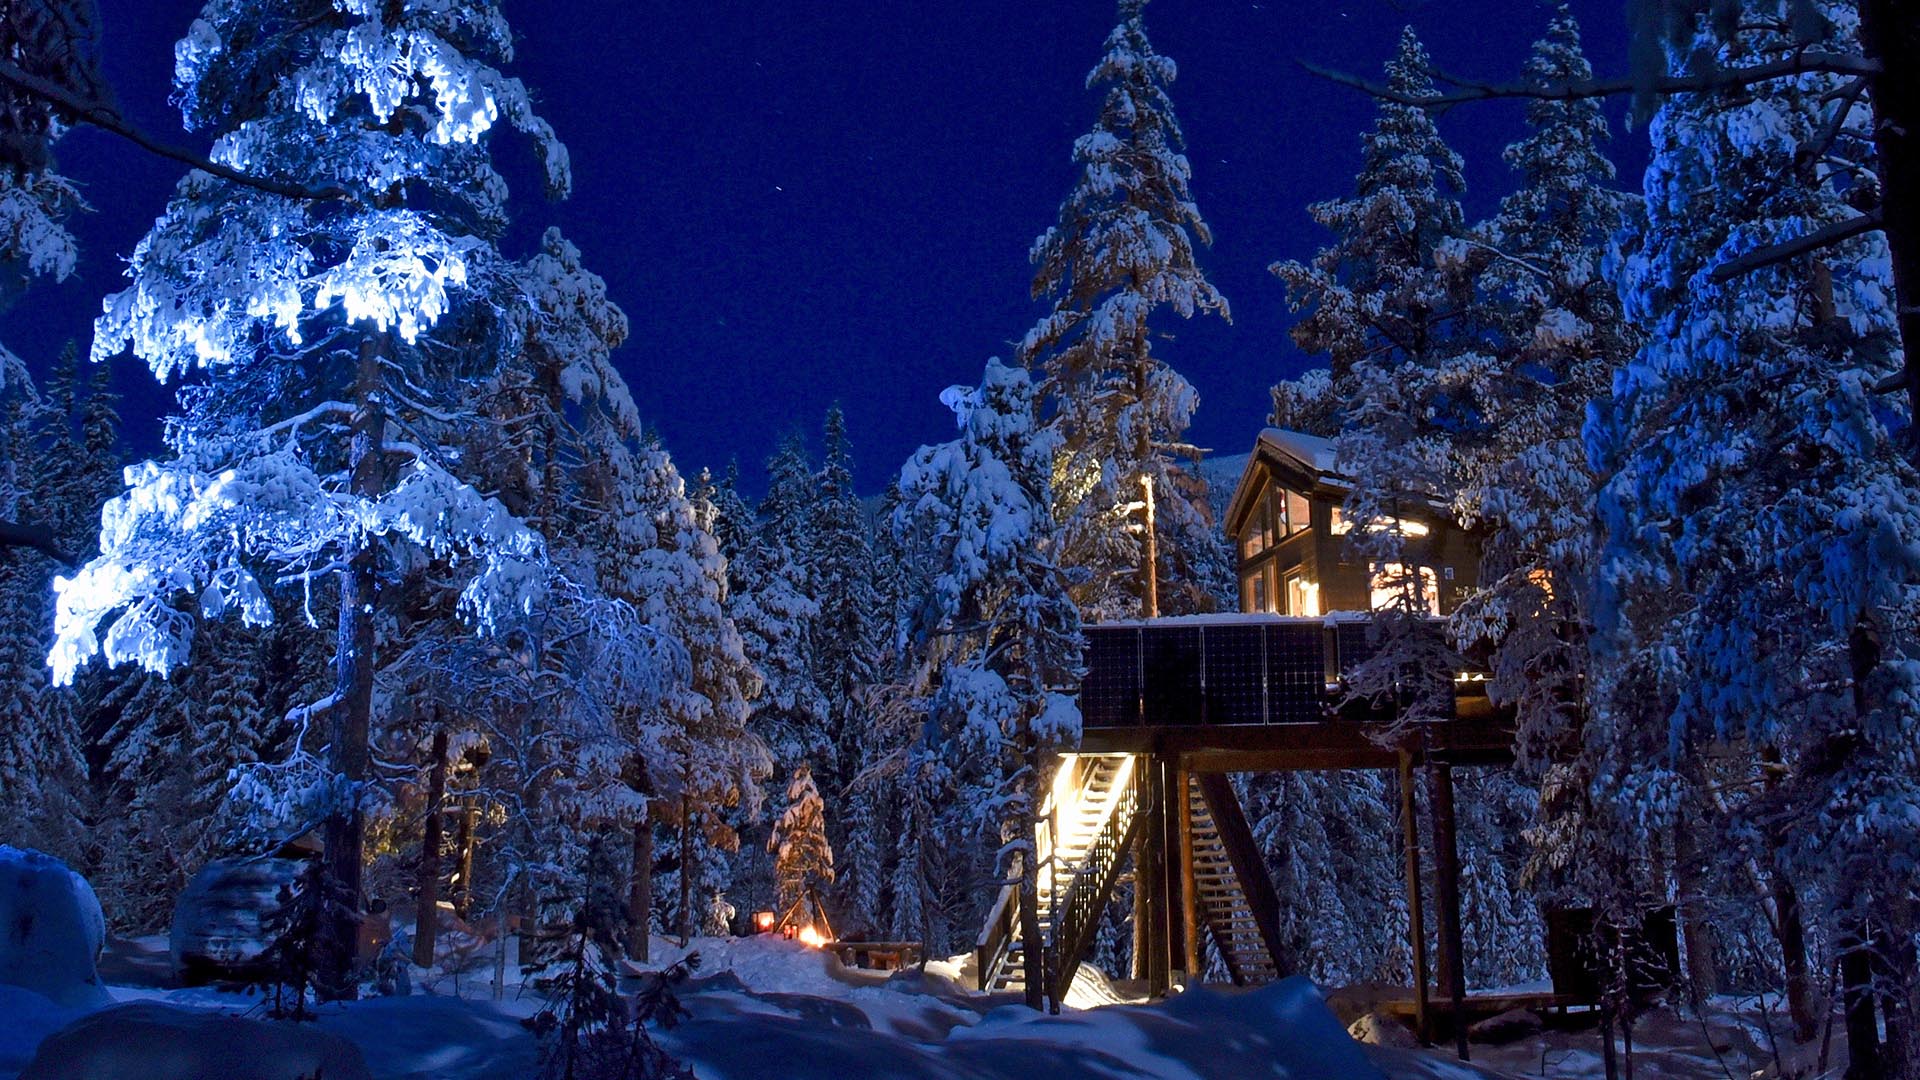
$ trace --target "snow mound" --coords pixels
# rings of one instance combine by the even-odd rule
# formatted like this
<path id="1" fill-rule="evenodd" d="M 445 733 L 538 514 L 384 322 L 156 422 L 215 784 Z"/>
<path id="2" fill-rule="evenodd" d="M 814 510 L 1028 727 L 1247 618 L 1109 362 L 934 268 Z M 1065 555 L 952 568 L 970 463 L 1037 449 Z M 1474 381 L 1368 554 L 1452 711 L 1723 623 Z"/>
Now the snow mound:
<path id="1" fill-rule="evenodd" d="M 331 1080 L 371 1080 L 372 1075 L 359 1048 L 337 1035 L 307 1025 L 244 1019 L 210 1011 L 187 1010 L 141 1001 L 89 1014 L 46 1038 L 19 1080 L 201 1080 L 212 1076 L 228 1080 L 300 1080 L 319 1076 Z"/>
<path id="2" fill-rule="evenodd" d="M 35 991 L 68 1009 L 94 1008 L 112 1001 L 99 979 L 95 965 L 105 940 L 103 912 L 90 885 L 61 861 L 45 853 L 0 845 L 0 946 L 0 983 Z"/>

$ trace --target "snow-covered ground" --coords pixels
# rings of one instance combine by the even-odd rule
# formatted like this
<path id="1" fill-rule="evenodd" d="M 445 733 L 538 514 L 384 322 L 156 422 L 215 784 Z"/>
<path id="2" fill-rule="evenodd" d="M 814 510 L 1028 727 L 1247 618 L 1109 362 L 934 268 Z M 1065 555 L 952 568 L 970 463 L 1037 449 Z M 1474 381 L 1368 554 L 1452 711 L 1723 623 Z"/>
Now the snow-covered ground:
<path id="1" fill-rule="evenodd" d="M 1307 981 L 1295 979 L 1251 992 L 1198 988 L 1157 1003 L 1129 1003 L 1094 971 L 1081 980 L 1075 999 L 1114 1003 L 1038 1016 L 1007 995 L 987 996 L 966 990 L 961 964 L 935 961 L 924 971 L 881 973 L 846 969 L 832 955 L 770 936 L 744 939 L 697 939 L 686 949 L 656 938 L 652 962 L 661 967 L 697 950 L 699 970 L 680 996 L 692 1017 L 659 1037 L 704 1080 L 960 1080 L 1111 1078 L 1345 1080 L 1465 1080 L 1494 1075 L 1588 1078 L 1601 1075 L 1594 1032 L 1549 1032 L 1500 1047 L 1475 1045 L 1475 1067 L 1462 1066 L 1446 1052 L 1365 1046 L 1353 1040 Z M 416 1080 L 526 1080 L 537 1072 L 538 1047 L 520 1021 L 541 1008 L 541 992 L 521 985 L 512 964 L 501 1000 L 491 1000 L 491 963 L 472 956 L 453 994 L 454 973 L 435 971 L 418 984 L 441 991 L 321 1007 L 317 1026 L 360 1046 L 375 1077 Z M 1711 1023 L 1654 1018 L 1640 1025 L 1636 1076 L 1661 1078 L 1743 1076 L 1771 1060 L 1754 1004 L 1729 1001 Z M 101 968 L 116 1002 L 155 1001 L 191 1009 L 260 1015 L 261 998 L 206 988 L 167 989 L 162 982 L 164 943 L 117 943 Z M 85 1013 L 24 990 L 0 988 L 0 1080 L 8 1080 L 26 1065 L 41 1038 Z"/>
<path id="2" fill-rule="evenodd" d="M 1354 1043 L 1304 979 L 1245 993 L 1198 989 L 1161 1003 L 1066 1010 L 1062 1016 L 1039 1016 L 1010 998 L 969 993 L 955 981 L 956 965 L 935 963 L 925 972 L 878 973 L 846 970 L 835 957 L 793 942 L 764 938 L 695 940 L 703 962 L 681 998 L 692 1015 L 662 1039 L 705 1080 L 856 1080 L 860 1078 L 1159 1078 L 1272 1077 L 1293 1080 L 1363 1080 L 1371 1076 L 1460 1075 L 1407 1070 L 1398 1056 Z M 540 992 L 511 980 L 501 1000 L 491 1000 L 488 979 L 462 978 L 464 996 L 425 993 L 322 1007 L 317 1025 L 360 1046 L 375 1077 L 450 1080 L 524 1080 L 534 1074 L 538 1048 L 520 1021 L 540 1008 Z M 84 1014 L 25 991 L 5 990 L 0 1000 L 0 1078 L 18 1074 L 44 1036 Z M 115 1002 L 156 1001 L 187 1008 L 259 1015 L 261 998 L 217 990 L 111 985 Z M 133 947 L 120 946 L 105 964 L 109 977 L 154 970 Z M 663 965 L 684 955 L 669 942 L 658 940 L 654 960 Z M 1118 998 L 1095 977 L 1085 992 Z M 1373 1057 L 1393 1067 L 1381 1072 Z"/>

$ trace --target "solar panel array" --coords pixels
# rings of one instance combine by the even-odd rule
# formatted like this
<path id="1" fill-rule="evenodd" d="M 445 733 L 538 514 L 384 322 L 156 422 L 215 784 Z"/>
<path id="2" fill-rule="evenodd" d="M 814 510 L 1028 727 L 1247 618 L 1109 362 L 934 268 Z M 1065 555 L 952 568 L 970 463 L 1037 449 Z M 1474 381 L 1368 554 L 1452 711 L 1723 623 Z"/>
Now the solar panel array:
<path id="1" fill-rule="evenodd" d="M 1081 693 L 1082 722 L 1089 727 L 1283 724 L 1317 722 L 1325 717 L 1327 653 L 1332 637 L 1323 623 L 1298 622 L 1092 626 L 1087 628 L 1086 674 Z"/>

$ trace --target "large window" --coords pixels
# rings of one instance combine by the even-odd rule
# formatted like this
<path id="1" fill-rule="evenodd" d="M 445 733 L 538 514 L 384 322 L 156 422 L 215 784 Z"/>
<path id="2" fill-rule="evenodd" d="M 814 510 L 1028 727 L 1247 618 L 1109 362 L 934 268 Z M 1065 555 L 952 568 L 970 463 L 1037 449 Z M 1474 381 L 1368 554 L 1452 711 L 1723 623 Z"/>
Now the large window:
<path id="1" fill-rule="evenodd" d="M 1371 583 L 1371 610 L 1378 610 L 1402 604 L 1408 591 L 1416 587 L 1416 582 L 1405 565 L 1400 563 L 1379 563 L 1374 566 Z M 1437 576 L 1431 567 L 1421 566 L 1417 568 L 1417 605 L 1425 608 L 1428 614 L 1436 616 L 1440 614 Z"/>
<path id="2" fill-rule="evenodd" d="M 1265 510 L 1268 518 L 1272 523 L 1272 531 L 1276 541 L 1310 528 L 1310 507 L 1305 495 L 1276 486 L 1269 489 Z"/>

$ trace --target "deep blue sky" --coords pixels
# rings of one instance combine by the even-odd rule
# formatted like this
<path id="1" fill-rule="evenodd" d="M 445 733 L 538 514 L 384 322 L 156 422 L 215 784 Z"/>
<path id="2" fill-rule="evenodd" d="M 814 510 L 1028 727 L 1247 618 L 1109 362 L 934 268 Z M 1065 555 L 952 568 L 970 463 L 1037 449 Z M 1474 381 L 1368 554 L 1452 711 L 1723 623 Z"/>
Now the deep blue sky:
<path id="1" fill-rule="evenodd" d="M 523 254 L 550 223 L 573 237 L 632 321 L 632 339 L 617 356 L 641 409 L 688 472 L 737 457 L 756 491 L 762 461 L 782 432 L 798 424 L 816 437 L 822 412 L 837 399 L 847 409 L 863 490 L 877 490 L 917 445 L 950 437 L 951 418 L 936 398 L 943 386 L 971 379 L 1041 314 L 1028 297 L 1028 249 L 1074 181 L 1069 145 L 1094 120 L 1098 102 L 1082 85 L 1115 15 L 1107 0 L 988 0 L 938 4 L 896 0 L 806 4 L 632 0 L 509 0 L 505 8 L 521 39 L 515 65 L 571 151 L 577 188 L 570 202 L 547 205 L 508 154 L 519 206 L 510 253 Z M 1234 323 L 1169 321 L 1161 353 L 1200 389 L 1195 441 L 1229 454 L 1245 450 L 1267 411 L 1266 387 L 1312 363 L 1290 345 L 1283 289 L 1264 267 L 1278 258 L 1308 258 L 1324 239 L 1305 206 L 1349 190 L 1372 103 L 1302 72 L 1296 57 L 1376 74 L 1406 22 L 1416 25 L 1443 68 L 1512 78 L 1553 9 L 1537 0 L 1370 0 L 1312 5 L 1271 0 L 1155 0 L 1146 13 L 1151 38 L 1181 69 L 1171 93 L 1188 135 L 1196 198 L 1217 239 L 1201 261 L 1233 306 Z M 68 336 L 87 341 L 101 295 L 118 287 L 120 263 L 162 207 L 180 168 L 85 129 L 61 143 L 60 160 L 96 208 L 75 223 L 84 250 L 77 280 L 38 287 L 0 318 L 0 341 L 43 364 Z M 152 133 L 191 144 L 167 102 L 172 46 L 199 7 L 197 0 L 101 0 L 106 69 L 125 114 Z M 1468 162 L 1470 213 L 1486 213 L 1510 182 L 1498 151 L 1520 131 L 1517 106 L 1456 110 L 1442 125 Z M 170 397 L 126 358 L 118 375 L 136 445 L 149 452 Z M 1624 67 L 1622 0 L 1574 0 L 1597 68 Z M 1630 186 L 1637 186 L 1645 138 L 1620 132 L 1617 101 L 1615 155 Z"/>

